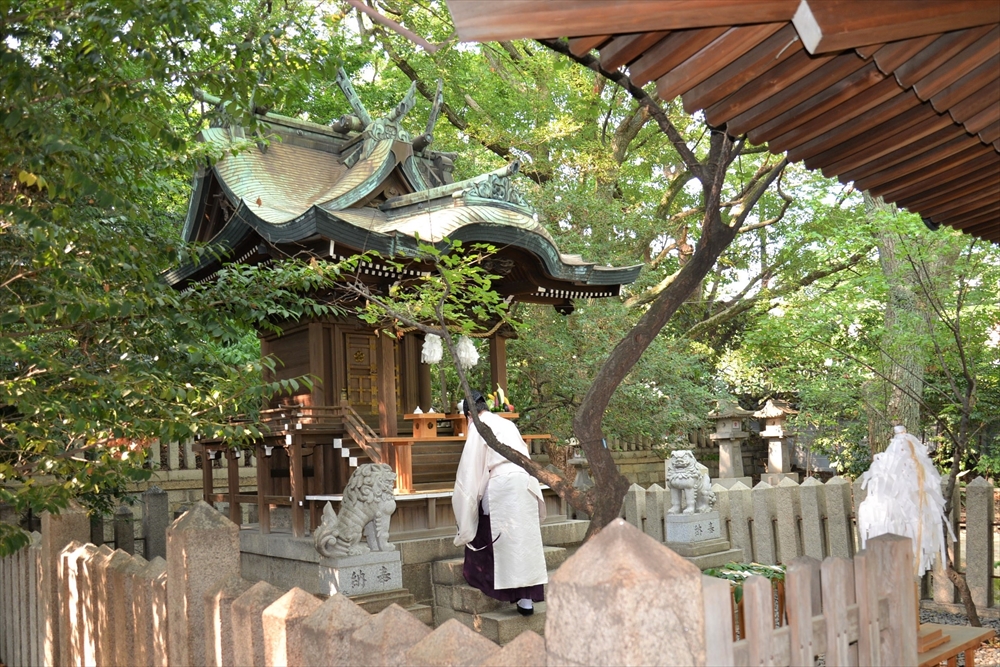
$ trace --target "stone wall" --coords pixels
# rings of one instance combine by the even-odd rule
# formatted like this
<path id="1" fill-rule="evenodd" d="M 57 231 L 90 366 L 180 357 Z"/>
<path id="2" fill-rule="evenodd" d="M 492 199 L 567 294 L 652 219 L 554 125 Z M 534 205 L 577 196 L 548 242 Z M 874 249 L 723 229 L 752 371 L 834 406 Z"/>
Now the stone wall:
<path id="1" fill-rule="evenodd" d="M 798 559 L 789 567 L 789 591 L 785 598 L 792 631 L 774 628 L 770 582 L 753 576 L 744 583 L 748 637 L 734 642 L 729 583 L 703 576 L 692 564 L 622 520 L 613 521 L 558 568 L 548 583 L 544 637 L 528 630 L 502 648 L 454 619 L 432 630 L 396 604 L 370 615 L 343 595 L 322 598 L 295 587 L 287 590 L 264 582 L 250 583 L 240 573 L 237 526 L 205 503 L 199 503 L 169 526 L 166 559 L 148 560 L 74 539 L 87 530 L 86 515 L 78 508 L 49 523 L 31 547 L 0 561 L 0 602 L 3 606 L 0 660 L 9 666 L 97 664 L 111 666 L 304 665 L 591 665 L 668 664 L 701 665 L 771 664 L 790 654 L 811 664 L 817 655 L 824 655 L 828 666 L 851 664 L 851 654 L 825 642 L 826 635 L 856 643 L 863 664 L 916 664 L 915 601 L 908 579 L 909 540 L 888 535 L 872 540 L 866 553 L 851 561 Z M 858 578 L 857 624 L 849 624 L 846 595 L 810 599 L 813 581 L 822 581 L 822 590 L 843 588 L 850 577 Z M 16 612 L 20 592 L 34 590 L 37 604 Z M 813 634 L 814 616 L 821 616 L 828 633 Z M 870 641 L 881 629 L 892 641 Z"/>

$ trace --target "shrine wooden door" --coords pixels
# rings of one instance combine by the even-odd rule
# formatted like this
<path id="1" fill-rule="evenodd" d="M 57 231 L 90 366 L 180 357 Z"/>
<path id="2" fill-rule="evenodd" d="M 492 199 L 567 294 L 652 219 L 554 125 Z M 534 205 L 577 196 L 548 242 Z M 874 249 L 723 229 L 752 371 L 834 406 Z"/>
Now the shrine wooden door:
<path id="1" fill-rule="evenodd" d="M 375 348 L 376 340 L 373 334 L 362 333 L 346 333 L 345 337 L 347 396 L 349 404 L 358 412 L 363 414 L 378 415 L 377 381 L 378 373 Z"/>

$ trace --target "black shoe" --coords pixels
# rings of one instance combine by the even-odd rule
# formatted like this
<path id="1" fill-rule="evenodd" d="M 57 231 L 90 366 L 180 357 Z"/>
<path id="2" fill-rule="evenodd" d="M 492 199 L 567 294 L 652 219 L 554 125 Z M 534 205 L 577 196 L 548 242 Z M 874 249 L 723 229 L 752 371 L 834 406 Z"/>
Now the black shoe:
<path id="1" fill-rule="evenodd" d="M 528 608 L 524 608 L 515 604 L 518 613 L 524 616 L 529 616 L 533 615 L 534 611 L 534 607 Z"/>

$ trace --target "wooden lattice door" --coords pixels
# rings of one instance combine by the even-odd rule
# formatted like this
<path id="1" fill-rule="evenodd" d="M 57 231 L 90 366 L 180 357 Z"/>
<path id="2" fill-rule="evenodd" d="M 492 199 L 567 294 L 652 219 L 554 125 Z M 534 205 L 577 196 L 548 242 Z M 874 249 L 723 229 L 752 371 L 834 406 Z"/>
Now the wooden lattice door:
<path id="1" fill-rule="evenodd" d="M 348 401 L 353 408 L 360 413 L 373 414 L 378 414 L 377 378 L 378 374 L 376 358 L 376 340 L 374 335 L 348 333 L 345 338 Z"/>

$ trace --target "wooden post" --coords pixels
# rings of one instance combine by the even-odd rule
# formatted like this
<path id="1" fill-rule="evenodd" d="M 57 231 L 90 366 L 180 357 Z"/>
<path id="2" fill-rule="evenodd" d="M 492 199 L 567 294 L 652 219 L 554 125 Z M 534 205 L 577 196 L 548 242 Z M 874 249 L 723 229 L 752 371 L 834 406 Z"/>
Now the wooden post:
<path id="1" fill-rule="evenodd" d="M 239 526 L 242 520 L 241 509 L 237 497 L 240 491 L 239 470 L 239 451 L 231 448 L 226 450 L 227 460 L 228 488 L 229 504 L 229 519 Z"/>
<path id="2" fill-rule="evenodd" d="M 308 326 L 309 372 L 315 377 L 312 392 L 312 405 L 319 406 L 333 404 L 335 397 L 330 396 L 328 401 L 327 391 L 323 381 L 326 376 L 327 361 L 324 354 L 325 348 L 323 339 L 324 329 L 322 323 L 312 321 Z"/>
<path id="3" fill-rule="evenodd" d="M 395 456 L 396 488 L 399 493 L 413 493 L 412 462 L 412 441 L 398 441 L 393 443 L 393 447 Z"/>
<path id="4" fill-rule="evenodd" d="M 491 384 L 486 394 L 495 391 L 497 386 L 501 387 L 506 395 L 507 391 L 507 362 L 506 339 L 498 334 L 495 334 L 489 338 L 489 351 L 491 378 Z"/>
<path id="5" fill-rule="evenodd" d="M 385 437 L 394 437 L 398 434 L 397 425 L 397 414 L 395 380 L 396 376 L 394 346 L 394 341 L 391 337 L 384 335 L 379 335 L 376 341 L 377 385 L 380 436 Z"/>
<path id="6" fill-rule="evenodd" d="M 266 498 L 270 491 L 269 478 L 271 466 L 270 458 L 266 456 L 266 449 L 262 443 L 257 443 L 255 447 L 257 454 L 257 470 L 256 474 L 257 486 L 258 517 L 260 532 L 263 534 L 270 534 L 270 506 Z"/>
<path id="7" fill-rule="evenodd" d="M 213 504 L 209 496 L 214 493 L 214 484 L 212 468 L 212 461 L 208 456 L 208 449 L 204 446 L 198 447 L 201 456 L 202 462 L 203 490 L 203 500 L 211 506 Z M 195 466 L 193 460 L 187 463 L 192 468 Z"/>
<path id="8" fill-rule="evenodd" d="M 298 436 L 292 436 L 292 443 L 287 449 L 289 455 L 290 469 L 290 485 L 292 509 L 292 531 L 294 537 L 304 537 L 305 533 L 304 508 L 305 498 L 303 462 L 301 440 Z"/>

